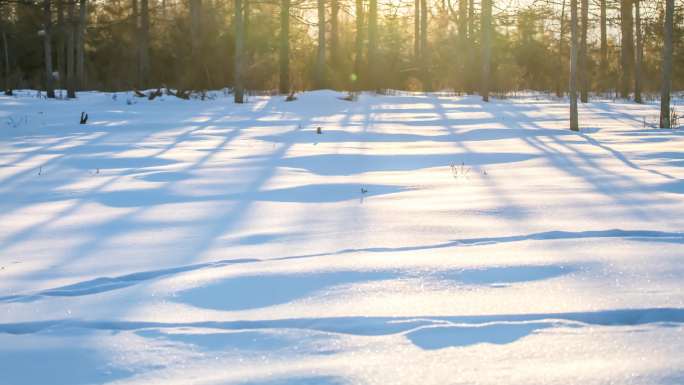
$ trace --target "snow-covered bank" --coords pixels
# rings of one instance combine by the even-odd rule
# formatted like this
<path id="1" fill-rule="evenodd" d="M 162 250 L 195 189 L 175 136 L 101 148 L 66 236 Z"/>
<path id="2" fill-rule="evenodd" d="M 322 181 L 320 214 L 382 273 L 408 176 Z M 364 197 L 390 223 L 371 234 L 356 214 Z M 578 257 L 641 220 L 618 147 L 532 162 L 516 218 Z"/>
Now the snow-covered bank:
<path id="1" fill-rule="evenodd" d="M 581 105 L 582 134 L 567 131 L 567 105 L 554 101 L 519 98 L 482 104 L 476 97 L 362 95 L 358 102 L 341 101 L 337 92 L 322 91 L 303 94 L 293 103 L 278 97 L 254 97 L 245 105 L 233 105 L 227 96 L 205 101 L 166 98 L 150 101 L 117 94 L 86 93 L 76 101 L 46 101 L 28 96 L 0 99 L 0 384 L 229 384 L 513 384 L 681 384 L 684 380 L 684 232 L 684 134 L 677 130 L 655 130 L 658 106 L 603 102 Z M 88 125 L 78 125 L 81 111 L 89 113 Z"/>

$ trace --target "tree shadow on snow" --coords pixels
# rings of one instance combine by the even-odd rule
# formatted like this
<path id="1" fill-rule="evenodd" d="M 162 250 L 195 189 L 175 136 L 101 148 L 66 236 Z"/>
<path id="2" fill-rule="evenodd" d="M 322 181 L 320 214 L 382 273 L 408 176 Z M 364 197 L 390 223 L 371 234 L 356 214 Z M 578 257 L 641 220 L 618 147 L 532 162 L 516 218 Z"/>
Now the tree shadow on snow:
<path id="1" fill-rule="evenodd" d="M 332 252 L 278 257 L 267 259 L 231 259 L 135 273 L 114 277 L 103 277 L 51 289 L 32 294 L 19 294 L 0 297 L 0 302 L 29 302 L 52 296 L 62 297 L 90 295 L 128 287 L 150 280 L 205 268 L 218 268 L 232 264 L 255 263 L 266 261 L 280 261 L 342 255 L 353 253 L 377 253 L 400 252 L 436 249 L 455 247 L 465 247 L 527 241 L 621 238 L 635 241 L 660 242 L 678 244 L 684 243 L 684 233 L 647 230 L 631 230 L 611 229 L 579 232 L 563 231 L 555 231 L 509 236 L 458 239 L 446 242 L 426 245 L 387 247 L 355 248 L 342 249 Z M 544 265 L 534 266 L 491 267 L 486 269 L 452 270 L 434 273 L 433 277 L 438 280 L 456 282 L 465 284 L 504 285 L 517 282 L 530 281 L 556 277 L 576 271 L 577 267 L 569 266 Z M 397 272 L 390 272 L 389 275 L 366 275 L 365 278 L 382 277 L 389 279 L 398 278 Z M 258 238 L 247 238 L 246 242 L 258 241 Z M 267 235 L 266 240 L 277 235 Z M 363 278 L 363 274 L 352 277 Z"/>
<path id="2" fill-rule="evenodd" d="M 349 384 L 349 382 L 343 378 L 332 376 L 289 376 L 291 377 L 277 378 L 271 378 L 259 380 L 251 380 L 244 382 L 238 382 L 232 384 L 236 385 L 342 385 Z"/>
<path id="3" fill-rule="evenodd" d="M 341 285 L 394 279 L 398 277 L 397 273 L 384 271 L 349 271 L 341 272 L 332 272 L 301 274 L 282 274 L 251 276 L 244 276 L 226 279 L 215 283 L 190 289 L 179 293 L 175 296 L 173 300 L 199 307 L 220 310 L 234 311 L 252 309 L 282 304 L 307 297 L 326 289 Z"/>
<path id="4" fill-rule="evenodd" d="M 333 154 L 302 156 L 284 158 L 278 162 L 278 166 L 305 170 L 318 175 L 331 176 L 348 176 L 371 172 L 410 171 L 429 168 L 465 164 L 469 166 L 478 166 L 495 164 L 519 162 L 535 158 L 533 154 L 509 153 L 496 152 L 498 153 L 464 153 L 442 154 L 416 154 L 404 155 L 400 154 L 382 155 L 358 154 Z"/>
<path id="5" fill-rule="evenodd" d="M 242 193 L 233 193 L 205 195 L 198 194 L 188 195 L 177 193 L 165 188 L 130 189 L 102 192 L 80 194 L 55 194 L 38 196 L 25 194 L 20 199 L 24 202 L 45 202 L 78 199 L 85 201 L 93 201 L 111 207 L 124 207 L 139 208 L 168 204 L 176 204 L 196 202 L 221 201 L 251 202 L 260 201 L 300 203 L 332 203 L 398 193 L 410 189 L 406 187 L 374 184 L 334 183 L 314 184 L 284 188 L 255 191 L 250 191 Z"/>
<path id="6" fill-rule="evenodd" d="M 553 327 L 555 324 L 548 322 L 536 322 L 532 323 L 503 323 L 484 325 L 435 326 L 419 328 L 406 334 L 406 337 L 415 345 L 425 350 L 434 350 L 452 347 L 464 347 L 483 343 L 501 345 L 512 343 L 537 331 L 546 328 Z"/>
<path id="7" fill-rule="evenodd" d="M 97 351 L 79 347 L 57 347 L 43 346 L 36 348 L 0 349 L 0 382 L 4 384 L 21 385 L 47 384 L 58 385 L 82 385 L 111 382 L 132 376 L 134 373 L 107 363 L 104 357 L 100 357 Z"/>
<path id="8" fill-rule="evenodd" d="M 549 135 L 573 135 L 569 132 L 557 130 L 531 129 L 519 129 L 507 128 L 503 129 L 491 128 L 482 128 L 456 132 L 452 134 L 425 135 L 410 133 L 364 132 L 357 132 L 341 130 L 325 130 L 322 135 L 316 135 L 311 132 L 301 132 L 261 136 L 255 138 L 264 141 L 279 143 L 295 143 L 299 144 L 318 143 L 379 142 L 403 143 L 420 142 L 441 142 L 450 143 L 464 141 L 480 141 L 514 139 L 522 137 Z"/>
<path id="9" fill-rule="evenodd" d="M 327 294 L 344 285 L 361 284 L 385 280 L 414 279 L 466 286 L 492 286 L 497 287 L 554 278 L 574 272 L 578 268 L 570 266 L 546 265 L 548 266 L 513 266 L 466 269 L 423 274 L 403 271 L 339 271 L 302 274 L 280 274 L 234 277 L 183 291 L 174 296 L 174 300 L 203 308 L 232 311 L 244 310 L 278 305 L 321 294 Z"/>
<path id="10" fill-rule="evenodd" d="M 232 331 L 281 330 L 346 334 L 357 336 L 383 336 L 401 334 L 421 349 L 431 350 L 485 343 L 496 344 L 508 344 L 543 329 L 562 327 L 578 328 L 590 326 L 613 327 L 648 325 L 664 328 L 679 327 L 684 323 L 684 308 L 629 308 L 580 312 L 551 313 L 501 314 L 463 316 L 362 317 L 299 318 L 281 319 L 221 321 L 180 322 L 95 321 L 66 319 L 8 324 L 0 324 L 0 332 L 18 335 L 36 333 L 46 329 L 54 331 L 82 328 L 100 330 L 132 331 L 143 332 L 154 338 L 159 337 L 159 330 L 177 330 L 181 328 L 193 328 Z"/>
<path id="11" fill-rule="evenodd" d="M 137 331 L 136 334 L 144 338 L 180 343 L 198 348 L 204 351 L 220 352 L 233 351 L 239 351 L 241 355 L 252 354 L 260 355 L 266 352 L 272 353 L 278 351 L 282 354 L 289 352 L 305 351 L 309 354 L 326 355 L 332 354 L 340 351 L 341 347 L 330 343 L 330 339 L 336 337 L 322 333 L 312 332 L 307 333 L 304 339 L 300 331 L 299 333 L 288 330 L 232 330 L 202 329 L 198 330 L 183 328 L 167 330 L 156 328 Z"/>

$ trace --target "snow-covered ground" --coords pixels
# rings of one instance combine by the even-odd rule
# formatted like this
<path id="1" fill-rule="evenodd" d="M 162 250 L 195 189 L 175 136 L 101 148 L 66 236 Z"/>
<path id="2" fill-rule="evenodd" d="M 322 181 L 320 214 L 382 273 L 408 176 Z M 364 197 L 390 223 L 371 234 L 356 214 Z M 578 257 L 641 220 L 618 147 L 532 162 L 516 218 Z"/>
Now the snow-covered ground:
<path id="1" fill-rule="evenodd" d="M 137 99 L 125 94 L 83 93 L 77 101 L 44 101 L 32 94 L 0 100 L 0 384 L 365 384 L 683 384 L 684 372 L 684 131 L 654 129 L 659 107 L 621 102 L 595 102 L 579 107 L 583 133 L 568 132 L 566 103 L 532 97 L 482 103 L 475 97 L 362 95 L 358 102 L 341 101 L 339 92 L 308 92 L 289 104 L 280 97 L 252 97 L 246 105 L 235 105 L 223 93 L 213 100 Z M 89 113 L 88 125 L 78 125 L 81 111 Z"/>

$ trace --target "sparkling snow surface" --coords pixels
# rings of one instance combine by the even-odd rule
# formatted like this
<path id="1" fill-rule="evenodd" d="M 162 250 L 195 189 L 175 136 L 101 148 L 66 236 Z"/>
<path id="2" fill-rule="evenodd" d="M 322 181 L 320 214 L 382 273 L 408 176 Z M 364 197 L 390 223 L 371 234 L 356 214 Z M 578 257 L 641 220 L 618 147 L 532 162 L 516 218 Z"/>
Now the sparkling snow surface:
<path id="1" fill-rule="evenodd" d="M 533 384 L 684 384 L 684 131 L 656 129 L 658 106 L 606 101 L 580 105 L 581 134 L 568 131 L 566 102 L 530 97 L 481 103 L 476 97 L 362 95 L 357 103 L 341 100 L 343 93 L 308 92 L 289 104 L 280 97 L 251 97 L 248 104 L 236 105 L 220 92 L 215 99 L 186 101 L 168 97 L 150 101 L 125 94 L 83 93 L 77 101 L 44 101 L 24 91 L 19 97 L 0 97 L 0 385 L 160 384 L 319 384 Z M 91 116 L 87 125 L 78 125 L 82 110 Z"/>

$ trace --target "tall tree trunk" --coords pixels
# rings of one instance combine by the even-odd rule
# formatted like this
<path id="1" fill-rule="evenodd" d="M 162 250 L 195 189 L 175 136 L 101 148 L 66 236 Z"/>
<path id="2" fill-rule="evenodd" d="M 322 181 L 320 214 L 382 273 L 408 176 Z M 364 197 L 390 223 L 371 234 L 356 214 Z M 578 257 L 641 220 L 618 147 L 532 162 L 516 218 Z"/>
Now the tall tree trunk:
<path id="1" fill-rule="evenodd" d="M 469 1 L 468 10 L 468 34 L 469 38 L 471 41 L 471 43 L 474 43 L 475 29 L 475 5 L 474 0 L 467 0 Z"/>
<path id="2" fill-rule="evenodd" d="M 65 86 L 66 72 L 66 44 L 65 35 L 66 29 L 64 17 L 64 0 L 57 0 L 57 64 L 59 76 L 59 83 L 62 88 Z"/>
<path id="3" fill-rule="evenodd" d="M 199 53 L 199 49 L 201 36 L 200 28 L 201 30 L 201 16 L 202 0 L 190 0 L 189 6 L 190 20 L 191 49 L 192 58 L 196 60 Z"/>
<path id="4" fill-rule="evenodd" d="M 75 1 L 69 1 L 67 8 L 67 21 L 66 19 L 67 29 L 66 35 L 67 43 L 67 49 L 66 53 L 67 59 L 67 77 L 66 81 L 67 85 L 67 98 L 76 98 L 76 63 L 75 50 L 76 30 L 75 7 Z"/>
<path id="5" fill-rule="evenodd" d="M 475 43 L 475 0 L 468 0 L 468 46 L 466 52 L 467 52 L 466 77 L 466 90 L 467 94 L 471 95 L 475 93 L 476 80 L 477 76 L 476 65 L 475 67 L 477 53 Z"/>
<path id="6" fill-rule="evenodd" d="M 571 36 L 570 71 L 569 87 L 570 101 L 570 129 L 574 131 L 579 131 L 578 116 L 577 91 L 577 79 L 578 45 L 577 41 L 578 39 L 578 29 L 577 0 L 571 0 Z"/>
<path id="7" fill-rule="evenodd" d="M 135 64 L 134 69 L 134 87 L 139 90 L 141 81 L 140 78 L 140 54 L 141 50 L 140 47 L 141 44 L 139 40 L 140 32 L 140 24 L 139 11 L 138 0 L 131 0 L 131 6 L 132 12 L 131 16 L 132 22 L 132 35 L 134 54 L 134 60 Z"/>
<path id="8" fill-rule="evenodd" d="M 415 0 L 414 3 L 414 59 L 416 64 L 419 62 L 421 55 L 420 49 L 421 45 L 420 29 L 421 17 L 421 5 L 420 0 Z"/>
<path id="9" fill-rule="evenodd" d="M 326 30 L 325 11 L 325 0 L 317 0 L 318 8 L 318 45 L 315 82 L 316 84 L 316 88 L 320 89 L 325 88 L 325 81 L 326 51 L 325 42 L 326 44 L 325 34 Z"/>
<path id="10" fill-rule="evenodd" d="M 635 82 L 634 86 L 635 102 L 642 103 L 642 97 L 641 93 L 642 89 L 642 73 L 643 51 L 643 43 L 641 23 L 640 0 L 634 0 L 635 12 L 636 45 L 635 72 Z"/>
<path id="11" fill-rule="evenodd" d="M 77 61 L 76 71 L 77 87 L 80 90 L 85 87 L 85 31 L 87 23 L 87 0 L 80 0 L 79 17 L 76 39 Z"/>
<path id="12" fill-rule="evenodd" d="M 459 0 L 458 17 L 458 31 L 459 39 L 463 45 L 467 37 L 467 30 L 468 26 L 467 22 L 468 12 L 468 5 L 467 0 Z"/>
<path id="13" fill-rule="evenodd" d="M 281 0 L 280 19 L 280 45 L 279 54 L 280 52 L 279 61 L 280 67 L 279 86 L 279 90 L 282 95 L 290 92 L 289 54 L 289 22 L 290 0 Z"/>
<path id="14" fill-rule="evenodd" d="M 0 4 L 0 24 L 2 44 L 2 56 L 3 80 L 3 88 L 4 94 L 8 96 L 12 94 L 10 82 L 10 72 L 9 49 L 7 38 L 7 32 L 9 23 L 5 21 L 3 16 L 9 14 L 9 13 L 3 4 Z"/>
<path id="15" fill-rule="evenodd" d="M 373 90 L 379 90 L 379 83 L 377 77 L 378 75 L 377 64 L 377 0 L 369 0 L 368 21 L 368 54 L 367 54 L 369 78 L 369 84 Z"/>
<path id="16" fill-rule="evenodd" d="M 4 76 L 4 93 L 8 96 L 12 94 L 12 87 L 10 84 L 10 68 L 9 53 L 9 49 L 7 41 L 7 32 L 5 27 L 3 26 L 2 34 L 3 52 L 3 60 L 4 66 L 3 64 Z"/>
<path id="17" fill-rule="evenodd" d="M 242 31 L 244 44 L 243 49 L 242 59 L 243 85 L 247 90 L 250 86 L 249 81 L 249 77 L 247 77 L 247 71 L 250 66 L 252 55 L 252 47 L 249 43 L 250 33 L 251 29 L 250 25 L 251 19 L 250 17 L 251 13 L 251 0 L 242 0 L 243 11 L 242 24 L 243 26 Z"/>
<path id="18" fill-rule="evenodd" d="M 674 13 L 674 0 L 666 0 L 666 7 L 664 25 L 664 40 L 662 56 L 661 72 L 662 70 L 661 97 L 660 104 L 661 104 L 659 124 L 660 128 L 671 128 L 670 96 L 672 83 L 673 53 L 673 35 Z"/>
<path id="19" fill-rule="evenodd" d="M 560 25 L 558 46 L 557 55 L 557 65 L 558 69 L 562 68 L 563 56 L 563 46 L 565 30 L 565 16 L 566 0 L 562 1 L 560 20 Z M 563 96 L 563 92 L 561 80 L 561 77 L 556 77 L 556 96 L 559 98 Z"/>
<path id="20" fill-rule="evenodd" d="M 467 46 L 467 0 L 459 0 L 458 17 L 458 37 L 459 51 L 457 71 L 459 80 L 457 84 L 461 92 L 465 89 L 466 67 L 467 54 L 466 50 Z"/>
<path id="21" fill-rule="evenodd" d="M 202 0 L 190 0 L 189 6 L 190 16 L 191 53 L 191 61 L 189 70 L 191 74 L 190 84 L 191 83 L 193 87 L 205 88 L 205 84 L 202 84 L 202 71 L 204 68 L 204 62 L 202 53 L 200 48 L 202 36 L 201 29 Z"/>
<path id="22" fill-rule="evenodd" d="M 579 65 L 580 94 L 580 99 L 582 103 L 588 103 L 588 98 L 589 86 L 590 82 L 588 68 L 587 36 L 588 24 L 588 14 L 589 0 L 581 0 L 581 27 Z"/>
<path id="23" fill-rule="evenodd" d="M 150 72 L 150 55 L 149 51 L 150 47 L 150 30 L 149 7 L 149 0 L 140 0 L 140 75 L 140 88 L 148 88 Z"/>
<path id="24" fill-rule="evenodd" d="M 428 23 L 428 18 L 429 12 L 427 8 L 427 0 L 420 0 L 421 15 L 420 16 L 421 20 L 420 27 L 421 42 L 420 47 L 422 79 L 423 79 L 423 89 L 428 92 L 432 91 L 432 86 L 430 66 L 430 53 L 428 47 L 428 35 L 427 31 Z"/>
<path id="25" fill-rule="evenodd" d="M 601 91 L 605 91 L 606 87 L 606 78 L 608 74 L 608 54 L 607 29 L 606 0 L 600 0 L 600 71 L 601 87 Z"/>
<path id="26" fill-rule="evenodd" d="M 243 13 L 242 0 L 235 0 L 235 12 L 234 16 L 235 36 L 234 76 L 234 103 L 244 103 L 244 81 L 243 77 L 244 49 L 244 36 Z"/>
<path id="27" fill-rule="evenodd" d="M 492 6 L 492 0 L 482 0 L 481 21 L 482 45 L 482 63 L 481 86 L 481 95 L 483 101 L 488 102 L 489 100 L 489 80 L 491 73 L 491 38 L 492 22 L 491 18 Z"/>
<path id="28" fill-rule="evenodd" d="M 45 65 L 46 87 L 47 98 L 54 98 L 55 96 L 53 80 L 52 55 L 52 44 L 51 40 L 52 36 L 51 31 L 52 29 L 51 0 L 44 0 L 43 5 L 44 31 L 44 49 Z"/>
<path id="29" fill-rule="evenodd" d="M 250 16 L 251 10 L 250 12 L 251 5 L 250 0 L 243 0 L 243 33 L 245 44 L 245 56 L 244 54 L 245 61 L 245 68 L 248 68 L 249 64 L 250 52 L 250 45 L 246 43 L 249 41 L 250 25 Z"/>
<path id="30" fill-rule="evenodd" d="M 331 0 L 331 8 L 330 31 L 330 56 L 331 66 L 334 68 L 338 68 L 340 59 L 339 52 L 339 0 Z"/>
<path id="31" fill-rule="evenodd" d="M 620 91 L 621 97 L 625 98 L 629 98 L 630 91 L 632 84 L 632 76 L 634 68 L 634 50 L 633 27 L 632 0 L 621 0 L 621 26 L 622 40 L 621 59 L 622 73 Z"/>
<path id="32" fill-rule="evenodd" d="M 356 83 L 355 88 L 358 92 L 361 88 L 361 70 L 363 66 L 363 61 L 364 23 L 364 17 L 363 0 L 355 0 L 356 14 L 356 19 L 355 54 L 354 70 L 354 74 L 351 79 Z"/>

